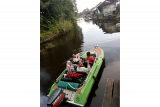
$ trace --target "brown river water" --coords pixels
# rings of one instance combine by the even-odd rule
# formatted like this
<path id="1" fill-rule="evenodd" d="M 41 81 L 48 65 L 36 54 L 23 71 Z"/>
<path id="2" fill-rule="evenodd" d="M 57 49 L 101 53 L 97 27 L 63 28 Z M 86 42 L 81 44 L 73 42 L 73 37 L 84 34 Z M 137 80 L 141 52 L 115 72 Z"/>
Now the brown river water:
<path id="1" fill-rule="evenodd" d="M 40 48 L 41 49 L 40 60 L 40 107 L 47 107 L 46 102 L 47 104 L 47 95 L 51 86 L 54 82 L 54 81 L 61 73 L 65 68 L 65 61 L 66 61 L 71 58 L 71 54 L 89 50 L 95 47 L 93 46 L 95 45 L 99 45 L 99 47 L 103 49 L 105 59 L 100 69 L 99 73 L 97 77 L 97 81 L 95 82 L 85 106 L 88 107 L 100 107 L 102 106 L 103 98 L 105 90 L 106 82 L 107 78 L 110 78 L 120 80 L 120 31 L 119 27 L 115 27 L 118 22 L 111 22 L 91 21 L 93 20 L 88 21 L 84 21 L 84 19 L 78 19 L 76 24 L 75 25 L 73 30 L 65 35 L 63 35 L 59 37 L 54 40 L 52 40 L 45 44 L 42 44 Z M 70 107 L 70 105 L 68 104 L 63 104 L 63 107 Z M 52 44 L 52 49 L 51 47 L 47 44 Z"/>

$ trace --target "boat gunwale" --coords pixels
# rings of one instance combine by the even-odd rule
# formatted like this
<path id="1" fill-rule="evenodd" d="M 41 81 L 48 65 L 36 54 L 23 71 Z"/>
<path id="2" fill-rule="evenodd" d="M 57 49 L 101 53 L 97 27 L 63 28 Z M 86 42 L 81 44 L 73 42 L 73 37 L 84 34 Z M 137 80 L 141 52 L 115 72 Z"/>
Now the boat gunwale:
<path id="1" fill-rule="evenodd" d="M 94 50 L 95 53 L 96 53 L 96 58 L 97 58 L 97 56 L 100 57 L 102 59 L 102 63 L 101 62 L 97 63 L 94 61 L 94 63 L 86 79 L 84 85 L 88 84 L 88 82 L 89 81 L 88 78 L 90 79 L 91 77 L 89 78 L 90 75 L 92 73 L 92 77 L 94 75 L 95 72 L 94 72 L 96 70 L 98 64 L 99 65 L 101 63 L 102 64 L 103 63 L 103 58 L 97 54 L 98 54 L 95 52 L 99 48 L 99 49 L 101 49 L 102 52 L 103 50 L 101 48 L 98 47 L 98 48 L 97 48 Z M 87 87 L 85 86 L 85 88 L 83 86 L 81 91 L 83 91 L 82 93 L 84 92 L 85 88 Z M 93 72 L 93 73 L 91 72 L 93 68 L 95 69 Z M 96 65 L 95 64 L 96 64 Z M 94 66 L 95 65 L 95 66 Z M 100 66 L 101 67 L 101 66 Z M 100 68 L 99 68 L 100 69 Z M 86 82 L 87 82 L 87 83 Z"/>
<path id="2" fill-rule="evenodd" d="M 94 85 L 94 83 L 93 83 L 91 88 L 87 96 L 86 100 L 88 100 L 88 98 L 92 89 Z M 103 61 L 103 60 L 102 58 L 102 62 L 98 71 L 96 77 L 97 79 L 97 76 L 102 65 Z M 86 101 L 84 105 L 87 103 Z M 94 81 L 95 83 L 95 80 Z"/>

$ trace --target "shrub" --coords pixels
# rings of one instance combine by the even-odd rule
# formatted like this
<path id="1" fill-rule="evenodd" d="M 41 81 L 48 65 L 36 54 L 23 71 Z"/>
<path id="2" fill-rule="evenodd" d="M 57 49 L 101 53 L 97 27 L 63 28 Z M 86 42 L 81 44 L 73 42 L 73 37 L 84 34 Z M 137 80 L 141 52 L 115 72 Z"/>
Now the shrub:
<path id="1" fill-rule="evenodd" d="M 55 47 L 52 43 L 48 43 L 47 46 L 49 48 L 54 48 Z"/>

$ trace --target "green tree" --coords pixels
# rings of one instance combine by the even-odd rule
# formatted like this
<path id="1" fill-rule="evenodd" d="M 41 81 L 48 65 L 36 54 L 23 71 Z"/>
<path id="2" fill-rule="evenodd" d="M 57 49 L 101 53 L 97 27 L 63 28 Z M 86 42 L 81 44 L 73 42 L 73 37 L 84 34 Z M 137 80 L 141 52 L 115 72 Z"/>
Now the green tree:
<path id="1" fill-rule="evenodd" d="M 45 39 L 49 37 L 48 35 L 55 35 L 60 33 L 58 32 L 64 32 L 72 27 L 73 24 L 76 20 L 75 13 L 76 13 L 78 9 L 77 8 L 76 0 L 40 0 L 40 28 L 41 36 L 41 40 Z"/>

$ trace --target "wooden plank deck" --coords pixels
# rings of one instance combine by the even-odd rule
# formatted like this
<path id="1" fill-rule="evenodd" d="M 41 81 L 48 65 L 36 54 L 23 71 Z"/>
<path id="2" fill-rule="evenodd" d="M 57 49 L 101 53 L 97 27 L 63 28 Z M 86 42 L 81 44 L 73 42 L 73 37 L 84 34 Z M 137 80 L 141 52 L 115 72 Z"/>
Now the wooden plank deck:
<path id="1" fill-rule="evenodd" d="M 120 81 L 118 80 L 114 80 L 113 91 L 113 97 L 111 107 L 120 107 Z"/>
<path id="2" fill-rule="evenodd" d="M 102 105 L 102 107 L 120 107 L 120 80 L 115 80 L 108 78 L 107 81 L 105 91 L 103 100 Z"/>

